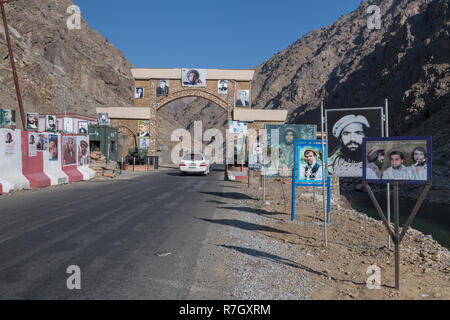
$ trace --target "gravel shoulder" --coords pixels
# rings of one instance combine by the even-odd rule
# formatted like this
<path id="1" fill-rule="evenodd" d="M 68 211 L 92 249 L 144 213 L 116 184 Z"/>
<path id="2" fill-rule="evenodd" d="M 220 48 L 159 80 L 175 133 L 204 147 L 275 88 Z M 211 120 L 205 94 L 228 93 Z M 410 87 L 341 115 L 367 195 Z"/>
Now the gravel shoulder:
<path id="1" fill-rule="evenodd" d="M 249 188 L 242 182 L 225 182 L 223 192 L 217 195 L 218 208 L 210 224 L 208 236 L 202 251 L 202 260 L 198 266 L 200 281 L 213 283 L 220 294 L 212 298 L 223 299 L 273 299 L 277 300 L 330 299 L 344 300 L 361 299 L 450 299 L 450 252 L 431 238 L 414 229 L 408 231 L 401 245 L 401 291 L 394 290 L 394 251 L 387 248 L 387 232 L 381 222 L 349 208 L 339 198 L 332 202 L 332 222 L 328 229 L 329 245 L 325 249 L 323 240 L 322 205 L 320 196 L 313 200 L 313 194 L 306 189 L 298 188 L 296 203 L 296 221 L 290 222 L 290 181 L 276 179 L 267 184 L 265 203 L 261 200 L 262 191 L 256 183 Z M 379 266 L 381 273 L 381 288 L 371 290 L 366 286 L 368 266 Z M 200 268 L 205 263 L 208 270 Z M 196 295 L 195 298 L 210 298 Z"/>

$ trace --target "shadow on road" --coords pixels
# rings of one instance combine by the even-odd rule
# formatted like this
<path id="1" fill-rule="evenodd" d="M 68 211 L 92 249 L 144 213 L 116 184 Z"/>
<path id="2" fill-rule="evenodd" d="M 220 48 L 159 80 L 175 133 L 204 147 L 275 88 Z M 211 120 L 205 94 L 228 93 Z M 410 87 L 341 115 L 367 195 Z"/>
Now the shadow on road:
<path id="1" fill-rule="evenodd" d="M 290 232 L 285 231 L 270 227 L 257 224 L 250 223 L 238 220 L 228 219 L 222 219 L 214 220 L 210 219 L 200 218 L 201 220 L 212 223 L 231 226 L 245 230 L 252 231 L 264 231 L 277 233 L 290 234 Z"/>
<path id="2" fill-rule="evenodd" d="M 224 198 L 235 199 L 253 199 L 247 195 L 243 193 L 233 192 L 199 192 L 201 193 L 216 196 Z"/>

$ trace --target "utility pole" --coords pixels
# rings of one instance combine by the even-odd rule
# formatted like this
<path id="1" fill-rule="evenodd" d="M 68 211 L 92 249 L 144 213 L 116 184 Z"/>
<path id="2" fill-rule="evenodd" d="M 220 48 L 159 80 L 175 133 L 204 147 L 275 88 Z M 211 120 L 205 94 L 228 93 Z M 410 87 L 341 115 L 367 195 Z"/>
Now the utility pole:
<path id="1" fill-rule="evenodd" d="M 6 38 L 9 52 L 9 56 L 13 74 L 15 86 L 19 107 L 22 124 L 23 130 L 26 131 L 25 117 L 22 98 L 16 69 L 15 64 L 12 47 L 9 32 L 4 5 L 6 3 L 12 2 L 17 0 L 0 0 L 0 6 L 2 17 L 5 33 Z"/>

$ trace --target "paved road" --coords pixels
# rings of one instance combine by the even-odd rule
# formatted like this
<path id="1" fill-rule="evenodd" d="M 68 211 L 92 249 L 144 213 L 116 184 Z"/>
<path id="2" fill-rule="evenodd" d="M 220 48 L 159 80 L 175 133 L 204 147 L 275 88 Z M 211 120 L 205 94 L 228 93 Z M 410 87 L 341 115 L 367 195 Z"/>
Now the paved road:
<path id="1" fill-rule="evenodd" d="M 91 181 L 34 191 L 28 191 L 0 197 L 0 299 L 183 299 L 188 297 L 195 275 L 194 271 L 202 243 L 206 236 L 209 224 L 201 219 L 212 219 L 218 203 L 216 195 L 223 189 L 223 170 L 214 171 L 209 177 L 197 176 L 179 176 L 177 170 L 165 169 L 159 172 L 125 178 L 113 181 Z M 81 290 L 68 290 L 66 284 L 69 275 L 65 271 L 70 264 L 81 267 Z M 162 252 L 173 253 L 164 257 L 158 256 Z"/>

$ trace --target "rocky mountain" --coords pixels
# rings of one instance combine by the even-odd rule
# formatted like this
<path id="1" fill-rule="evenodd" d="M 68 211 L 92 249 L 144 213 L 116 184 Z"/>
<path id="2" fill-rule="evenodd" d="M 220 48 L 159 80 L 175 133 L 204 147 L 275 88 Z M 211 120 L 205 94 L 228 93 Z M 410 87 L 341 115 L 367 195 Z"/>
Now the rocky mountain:
<path id="1" fill-rule="evenodd" d="M 94 30 L 82 18 L 81 29 L 69 30 L 65 23 L 70 16 L 66 9 L 73 4 L 73 0 L 28 0 L 12 2 L 5 5 L 12 43 L 25 107 L 25 111 L 45 113 L 63 113 L 64 109 L 71 113 L 83 114 L 96 116 L 96 107 L 107 106 L 128 106 L 133 104 L 133 78 L 131 74 L 131 65 L 120 51 Z M 18 109 L 3 24 L 0 28 L 0 104 L 2 108 Z M 22 124 L 17 121 L 18 127 Z"/>
<path id="2" fill-rule="evenodd" d="M 309 33 L 257 67 L 253 85 L 254 107 L 270 109 L 283 108 L 289 110 L 289 123 L 320 123 L 319 104 L 324 101 L 325 108 L 344 107 L 383 106 L 385 97 L 389 99 L 390 135 L 433 135 L 433 191 L 431 197 L 440 201 L 448 202 L 450 156 L 448 152 L 450 145 L 450 11 L 448 0 L 372 0 L 361 2 L 358 9 L 341 18 L 329 26 Z M 366 10 L 372 5 L 379 5 L 381 17 L 381 29 L 368 29 L 367 19 L 373 15 Z"/>

